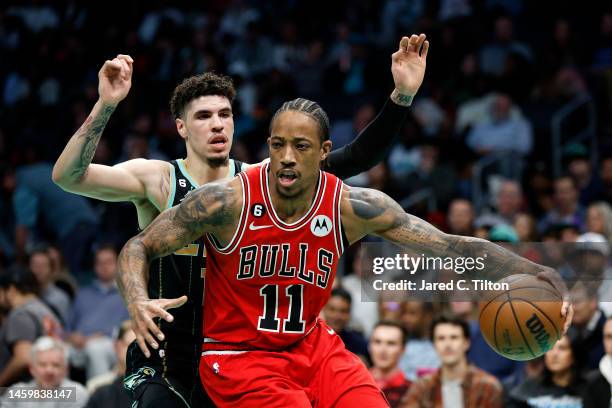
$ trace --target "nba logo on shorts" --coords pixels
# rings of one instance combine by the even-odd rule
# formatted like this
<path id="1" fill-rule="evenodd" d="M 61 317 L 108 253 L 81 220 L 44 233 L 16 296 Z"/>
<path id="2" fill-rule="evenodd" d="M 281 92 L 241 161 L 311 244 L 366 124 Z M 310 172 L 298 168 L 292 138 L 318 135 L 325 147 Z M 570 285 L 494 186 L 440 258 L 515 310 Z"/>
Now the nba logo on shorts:
<path id="1" fill-rule="evenodd" d="M 332 227 L 332 223 L 330 218 L 324 215 L 317 215 L 311 222 L 310 227 L 311 231 L 315 236 L 319 237 L 323 237 L 327 235 L 331 232 Z"/>

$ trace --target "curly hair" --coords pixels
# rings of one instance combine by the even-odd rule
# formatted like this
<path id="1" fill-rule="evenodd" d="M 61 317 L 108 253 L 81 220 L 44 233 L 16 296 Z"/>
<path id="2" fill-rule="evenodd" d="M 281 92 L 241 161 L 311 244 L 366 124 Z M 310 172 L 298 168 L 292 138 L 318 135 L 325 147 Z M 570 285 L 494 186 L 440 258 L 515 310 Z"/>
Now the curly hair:
<path id="1" fill-rule="evenodd" d="M 229 100 L 230 104 L 233 103 L 236 93 L 234 86 L 233 81 L 230 77 L 212 72 L 208 72 L 203 74 L 189 77 L 182 81 L 174 90 L 170 102 L 170 107 L 172 114 L 175 119 L 181 118 L 187 105 L 193 100 L 201 96 L 206 96 L 210 95 L 223 96 Z"/>

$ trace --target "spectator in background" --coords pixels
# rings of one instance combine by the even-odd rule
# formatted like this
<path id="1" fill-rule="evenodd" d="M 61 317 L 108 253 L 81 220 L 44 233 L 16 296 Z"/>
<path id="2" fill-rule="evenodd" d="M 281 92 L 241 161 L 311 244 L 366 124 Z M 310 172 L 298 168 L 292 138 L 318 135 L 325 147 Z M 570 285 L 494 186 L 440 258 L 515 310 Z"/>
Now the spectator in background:
<path id="1" fill-rule="evenodd" d="M 517 376 L 521 373 L 523 365 L 521 362 L 513 361 L 505 358 L 496 353 L 486 342 L 481 332 L 478 317 L 478 310 L 477 303 L 472 301 L 455 301 L 449 303 L 451 314 L 457 317 L 468 323 L 470 330 L 470 347 L 467 354 L 468 361 L 472 364 L 490 374 L 494 375 L 499 381 L 503 383 L 513 376 Z"/>
<path id="2" fill-rule="evenodd" d="M 579 195 L 578 189 L 575 180 L 568 176 L 562 176 L 555 180 L 554 185 L 554 207 L 546 213 L 544 217 L 540 220 L 538 227 L 539 231 L 543 232 L 552 226 L 563 224 L 574 225 L 581 229 L 584 227 L 585 214 L 584 210 L 580 205 L 578 201 Z"/>
<path id="3" fill-rule="evenodd" d="M 458 198 L 451 201 L 448 211 L 448 233 L 456 235 L 472 236 L 474 232 L 473 224 L 475 215 L 474 212 L 474 208 L 469 200 Z"/>
<path id="4" fill-rule="evenodd" d="M 600 178 L 602 183 L 599 194 L 597 195 L 597 199 L 605 202 L 612 203 L 612 157 L 610 154 L 609 156 L 603 157 L 600 162 Z"/>
<path id="5" fill-rule="evenodd" d="M 601 234 L 609 243 L 612 237 L 612 208 L 609 203 L 601 201 L 592 204 L 587 208 L 586 217 L 586 231 L 589 232 Z"/>
<path id="6" fill-rule="evenodd" d="M 0 327 L 0 387 L 6 387 L 16 382 L 28 379 L 27 367 L 30 362 L 32 345 L 38 337 L 51 334 L 57 335 L 59 330 L 59 323 L 52 310 L 39 299 L 37 295 L 39 288 L 35 276 L 28 270 L 17 265 L 0 275 L 0 299 L 7 304 L 2 306 L 10 311 Z"/>
<path id="7" fill-rule="evenodd" d="M 603 327 L 607 318 L 599 306 L 599 301 L 596 290 L 588 278 L 583 276 L 581 279 L 571 290 L 571 296 L 574 309 L 574 313 L 571 326 L 568 332 L 572 339 L 580 343 L 580 348 L 585 351 L 584 362 L 584 367 L 589 370 L 596 370 L 604 354 L 603 339 Z"/>
<path id="8" fill-rule="evenodd" d="M 75 408 L 84 407 L 88 397 L 87 391 L 80 383 L 72 381 L 67 378 L 68 370 L 68 359 L 66 347 L 61 341 L 54 338 L 45 336 L 36 340 L 31 349 L 31 361 L 28 367 L 33 378 L 30 382 L 21 382 L 13 385 L 7 390 L 2 399 L 2 407 L 9 408 L 31 408 L 44 407 L 57 408 L 70 406 Z M 64 399 L 56 397 L 47 402 L 37 401 L 31 398 L 28 402 L 18 399 L 11 399 L 7 396 L 24 388 L 30 390 L 45 390 L 70 391 L 75 394 L 68 399 Z"/>
<path id="9" fill-rule="evenodd" d="M 365 103 L 358 107 L 352 119 L 353 120 L 336 120 L 332 126 L 330 133 L 334 148 L 342 147 L 352 141 L 374 118 L 377 112 L 371 103 Z"/>
<path id="10" fill-rule="evenodd" d="M 52 267 L 51 258 L 46 248 L 40 248 L 32 251 L 29 260 L 29 268 L 37 279 L 40 290 L 40 299 L 51 308 L 63 325 L 66 324 L 70 308 L 70 299 L 66 293 L 55 285 Z"/>
<path id="11" fill-rule="evenodd" d="M 509 392 L 505 406 L 509 408 L 522 407 L 552 407 L 559 406 L 579 408 L 583 406 L 582 400 L 585 384 L 581 371 L 582 353 L 577 342 L 564 335 L 544 356 L 544 370 L 542 376 L 535 378 L 529 378 Z"/>
<path id="12" fill-rule="evenodd" d="M 397 407 L 401 398 L 406 392 L 412 383 L 405 378 L 404 374 L 398 366 L 399 360 L 404 351 L 406 339 L 406 334 L 404 328 L 397 323 L 388 321 L 380 321 L 374 327 L 369 343 L 369 350 L 372 361 L 372 366 L 370 372 L 383 392 L 392 408 Z"/>
<path id="13" fill-rule="evenodd" d="M 406 301 L 401 304 L 401 321 L 403 326 L 407 333 L 407 341 L 405 347 L 405 351 L 400 360 L 400 367 L 408 380 L 414 381 L 419 377 L 437 369 L 440 365 L 440 361 L 429 336 L 430 328 L 433 316 L 433 305 L 431 302 L 413 301 Z"/>
<path id="14" fill-rule="evenodd" d="M 610 247 L 608 242 L 602 234 L 592 233 L 586 233 L 579 236 L 571 246 L 572 251 L 570 254 L 569 261 L 564 270 L 560 270 L 561 274 L 578 281 L 586 286 L 586 290 L 594 296 L 598 296 L 600 301 L 599 308 L 604 311 L 604 315 L 610 315 L 612 311 L 612 269 L 609 264 Z"/>
<path id="15" fill-rule="evenodd" d="M 367 342 L 362 333 L 351 329 L 348 327 L 351 317 L 351 306 L 352 302 L 351 295 L 343 288 L 332 289 L 331 296 L 322 312 L 326 323 L 340 336 L 348 350 L 357 355 L 365 361 L 367 361 L 368 357 Z"/>
<path id="16" fill-rule="evenodd" d="M 136 337 L 134 332 L 131 327 L 131 321 L 125 321 L 119 326 L 114 344 L 117 357 L 117 364 L 113 372 L 95 378 L 88 382 L 87 389 L 91 396 L 87 404 L 87 408 L 125 407 L 129 407 L 132 403 L 132 397 L 124 386 L 124 379 L 126 368 L 126 355 L 129 344 L 133 342 Z"/>
<path id="17" fill-rule="evenodd" d="M 538 241 L 538 238 L 536 226 L 536 222 L 533 216 L 529 214 L 521 212 L 515 215 L 513 226 L 517 234 L 518 238 L 520 242 L 534 242 Z"/>
<path id="18" fill-rule="evenodd" d="M 377 302 L 361 301 L 362 297 L 361 291 L 362 283 L 362 279 L 366 277 L 363 272 L 364 266 L 372 264 L 372 259 L 366 254 L 368 253 L 359 245 L 352 259 L 352 273 L 341 278 L 341 285 L 351 296 L 355 301 L 351 302 L 351 317 L 350 326 L 363 333 L 365 337 L 369 337 L 375 324 L 378 319 L 378 307 Z"/>
<path id="19" fill-rule="evenodd" d="M 595 173 L 592 168 L 588 152 L 585 147 L 579 144 L 571 144 L 565 149 L 566 155 L 565 159 L 566 163 L 565 168 L 567 168 L 568 174 L 574 179 L 579 190 L 579 200 L 580 204 L 586 206 L 595 199 L 599 189 L 599 181 Z"/>
<path id="20" fill-rule="evenodd" d="M 470 346 L 470 330 L 468 324 L 460 318 L 440 316 L 432 323 L 432 340 L 436 351 L 441 361 L 440 369 L 420 379 L 413 384 L 400 403 L 401 408 L 424 407 L 438 408 L 459 406 L 465 408 L 485 408 L 502 407 L 502 387 L 497 379 L 484 371 L 468 363 L 467 352 Z"/>
<path id="21" fill-rule="evenodd" d="M 117 253 L 113 246 L 101 246 L 96 250 L 94 267 L 97 278 L 92 285 L 80 289 L 77 294 L 71 310 L 68 326 L 70 333 L 68 340 L 71 347 L 70 359 L 72 364 L 77 367 L 86 369 L 86 378 L 90 379 L 96 376 L 110 371 L 116 363 L 116 357 L 113 347 L 112 332 L 123 321 L 130 318 L 116 286 L 115 280 L 117 272 Z"/>
<path id="22" fill-rule="evenodd" d="M 98 218 L 86 198 L 64 192 L 61 188 L 54 184 L 51 178 L 52 166 L 47 163 L 36 163 L 18 168 L 16 173 L 17 181 L 17 187 L 13 196 L 13 203 L 16 220 L 16 246 L 18 256 L 24 257 L 26 250 L 27 242 L 35 242 L 37 229 L 43 222 L 51 230 L 68 262 L 70 272 L 82 280 L 84 273 L 89 269 L 84 265 L 94 240 L 98 222 Z"/>
<path id="23" fill-rule="evenodd" d="M 513 225 L 515 218 L 522 208 L 523 202 L 523 194 L 521 186 L 517 181 L 511 180 L 504 180 L 501 184 L 497 192 L 495 201 L 496 213 L 500 220 L 500 223 L 505 223 L 509 225 Z"/>
<path id="24" fill-rule="evenodd" d="M 505 94 L 498 94 L 495 98 L 491 107 L 491 118 L 475 125 L 469 133 L 466 140 L 467 145 L 474 151 L 482 155 L 507 152 L 517 153 L 521 156 L 526 156 L 531 152 L 533 144 L 532 127 L 528 120 L 522 116 L 512 115 L 513 103 L 509 96 Z"/>
<path id="25" fill-rule="evenodd" d="M 479 55 L 480 65 L 483 72 L 496 77 L 501 77 L 507 68 L 507 60 L 511 54 L 515 54 L 520 55 L 523 59 L 528 60 L 532 59 L 531 51 L 528 46 L 519 42 L 514 39 L 514 31 L 513 22 L 509 16 L 499 16 L 494 23 L 494 40 L 482 48 Z"/>
<path id="26" fill-rule="evenodd" d="M 612 317 L 608 317 L 603 328 L 603 342 L 606 354 L 603 356 L 598 365 L 598 370 L 592 374 L 588 381 L 584 395 L 584 408 L 609 408 L 612 404 Z"/>

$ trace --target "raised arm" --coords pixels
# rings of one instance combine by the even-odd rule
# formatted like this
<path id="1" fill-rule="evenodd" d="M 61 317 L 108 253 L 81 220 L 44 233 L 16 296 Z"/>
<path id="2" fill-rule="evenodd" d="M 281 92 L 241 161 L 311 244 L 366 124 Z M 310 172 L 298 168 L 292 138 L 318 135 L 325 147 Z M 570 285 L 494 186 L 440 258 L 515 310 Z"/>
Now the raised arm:
<path id="1" fill-rule="evenodd" d="M 149 175 L 161 173 L 153 168 L 142 159 L 127 162 L 114 166 L 97 165 L 91 163 L 103 131 L 118 103 L 126 97 L 131 87 L 132 67 L 133 61 L 130 56 L 121 54 L 112 60 L 106 61 L 98 73 L 99 83 L 98 88 L 99 98 L 87 119 L 71 138 L 54 165 L 52 176 L 54 182 L 64 190 L 86 196 L 109 201 L 127 201 L 145 198 L 146 192 L 144 179 Z"/>
<path id="2" fill-rule="evenodd" d="M 391 70 L 394 82 L 395 88 L 390 97 L 376 118 L 363 129 L 355 140 L 345 146 L 331 152 L 325 164 L 325 170 L 332 173 L 341 178 L 347 178 L 368 170 L 383 160 L 401 129 L 411 103 L 423 81 L 429 44 L 424 34 L 401 38 L 398 51 L 392 54 L 392 61 Z"/>
<path id="3" fill-rule="evenodd" d="M 134 323 L 137 341 L 144 354 L 148 357 L 149 353 L 146 343 L 157 349 L 157 345 L 154 336 L 163 341 L 163 335 L 153 320 L 156 316 L 172 322 L 172 317 L 165 309 L 180 306 L 186 302 L 186 296 L 175 299 L 149 299 L 147 291 L 148 271 L 149 265 L 152 260 L 172 253 L 208 232 L 212 233 L 222 242 L 229 240 L 236 227 L 242 202 L 240 182 L 236 179 L 207 184 L 189 194 L 181 204 L 163 212 L 142 232 L 128 241 L 123 248 L 119 256 L 119 267 L 117 280 L 119 289 Z"/>
<path id="4" fill-rule="evenodd" d="M 524 273 L 536 275 L 540 278 L 548 281 L 556 287 L 566 300 L 562 308 L 562 315 L 566 318 L 565 331 L 569 326 L 573 312 L 567 299 L 567 289 L 556 271 L 548 267 L 537 264 L 489 241 L 477 238 L 447 234 L 419 218 L 406 213 L 399 204 L 385 194 L 377 190 L 351 187 L 345 191 L 342 200 L 342 220 L 348 240 L 352 243 L 371 233 L 404 247 L 430 256 L 449 257 L 476 257 L 486 253 L 487 267 L 484 271 L 489 279 L 496 281 L 509 275 Z"/>

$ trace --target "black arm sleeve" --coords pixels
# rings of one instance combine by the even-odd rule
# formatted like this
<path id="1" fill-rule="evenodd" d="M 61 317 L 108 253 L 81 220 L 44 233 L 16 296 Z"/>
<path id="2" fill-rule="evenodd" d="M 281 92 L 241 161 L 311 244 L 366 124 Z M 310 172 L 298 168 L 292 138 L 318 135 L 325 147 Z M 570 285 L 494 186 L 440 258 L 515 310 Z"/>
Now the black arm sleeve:
<path id="1" fill-rule="evenodd" d="M 373 121 L 368 124 L 352 142 L 330 153 L 324 165 L 324 170 L 333 174 L 342 179 L 348 178 L 368 170 L 383 160 L 389 151 L 407 116 L 409 108 L 398 105 L 388 99 L 382 109 Z"/>

